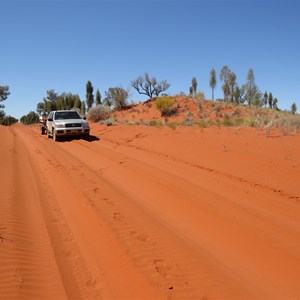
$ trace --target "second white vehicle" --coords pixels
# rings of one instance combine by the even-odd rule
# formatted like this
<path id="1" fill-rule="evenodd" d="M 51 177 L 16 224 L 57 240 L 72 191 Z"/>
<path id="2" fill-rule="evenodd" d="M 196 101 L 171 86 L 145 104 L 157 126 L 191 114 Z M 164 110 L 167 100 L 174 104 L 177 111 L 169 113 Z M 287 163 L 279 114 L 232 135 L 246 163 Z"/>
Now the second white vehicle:
<path id="1" fill-rule="evenodd" d="M 88 122 L 83 118 L 81 116 L 77 111 L 71 110 L 59 110 L 57 111 L 51 111 L 48 116 L 46 123 L 48 137 L 52 137 L 54 141 L 57 141 L 58 137 L 75 136 L 80 136 L 88 140 L 90 135 L 90 128 Z"/>

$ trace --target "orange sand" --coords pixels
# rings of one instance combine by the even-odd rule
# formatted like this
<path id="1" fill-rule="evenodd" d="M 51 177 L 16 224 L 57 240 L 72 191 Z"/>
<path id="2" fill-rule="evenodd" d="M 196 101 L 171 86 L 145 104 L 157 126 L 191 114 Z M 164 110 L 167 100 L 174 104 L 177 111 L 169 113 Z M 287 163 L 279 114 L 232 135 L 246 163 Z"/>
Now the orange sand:
<path id="1" fill-rule="evenodd" d="M 254 129 L 220 128 L 159 128 L 139 126 L 103 126 L 92 124 L 92 141 L 78 139 L 55 142 L 39 134 L 38 126 L 26 127 L 20 123 L 10 127 L 0 127 L 0 155 L 2 167 L 0 185 L 0 299 L 211 299 L 288 299 L 300 297 L 299 277 L 300 273 L 300 135 L 284 136 L 274 133 L 268 137 Z"/>

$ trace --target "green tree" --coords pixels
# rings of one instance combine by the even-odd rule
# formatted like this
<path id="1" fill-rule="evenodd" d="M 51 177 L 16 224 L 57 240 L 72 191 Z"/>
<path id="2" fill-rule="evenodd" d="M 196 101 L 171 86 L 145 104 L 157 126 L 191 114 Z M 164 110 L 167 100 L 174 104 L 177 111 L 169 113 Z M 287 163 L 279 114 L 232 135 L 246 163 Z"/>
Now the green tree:
<path id="1" fill-rule="evenodd" d="M 217 82 L 216 77 L 216 72 L 214 68 L 212 68 L 210 74 L 210 83 L 209 81 L 210 86 L 212 89 L 212 100 L 214 100 L 214 90 L 216 86 Z"/>
<path id="2" fill-rule="evenodd" d="M 87 81 L 86 88 L 86 99 L 87 109 L 89 110 L 92 106 L 94 102 L 93 87 L 91 81 Z"/>
<path id="3" fill-rule="evenodd" d="M 222 87 L 224 95 L 224 100 L 227 101 L 230 94 L 229 77 L 230 72 L 231 74 L 230 68 L 229 70 L 228 66 L 223 66 L 220 73 L 220 80 L 224 82 Z"/>
<path id="4" fill-rule="evenodd" d="M 56 102 L 58 95 L 55 91 L 54 89 L 50 89 L 52 90 L 47 90 L 46 94 L 47 92 L 47 95 L 46 100 L 49 101 L 53 102 L 54 103 Z"/>
<path id="5" fill-rule="evenodd" d="M 167 90 L 170 86 L 170 84 L 165 80 L 160 81 L 162 82 L 157 82 L 156 78 L 154 77 L 150 78 L 147 72 L 143 75 L 145 76 L 140 76 L 136 79 L 132 81 L 131 80 L 131 85 L 139 94 L 143 94 L 148 96 L 148 97 L 152 99 L 154 95 L 155 96 L 158 97 L 160 93 L 161 93 Z"/>
<path id="6" fill-rule="evenodd" d="M 9 90 L 9 86 L 0 86 L 0 102 L 1 102 L 7 99 L 7 98 L 10 94 Z"/>
<path id="7" fill-rule="evenodd" d="M 247 75 L 247 89 L 246 96 L 247 94 L 247 99 L 249 106 L 253 103 L 254 95 L 254 89 L 255 83 L 254 72 L 252 68 L 250 68 Z"/>
<path id="8" fill-rule="evenodd" d="M 2 102 L 7 99 L 7 98 L 10 94 L 9 90 L 9 86 L 0 86 L 0 114 L 0 118 L 5 116 L 4 110 L 3 110 L 5 107 L 5 105 L 1 104 L 1 102 Z"/>
<path id="9" fill-rule="evenodd" d="M 81 101 L 79 97 L 79 96 L 75 99 L 74 103 L 74 107 L 75 109 L 79 109 L 80 111 L 81 105 Z"/>
<path id="10" fill-rule="evenodd" d="M 267 106 L 268 102 L 268 94 L 266 90 L 263 97 L 263 103 L 265 107 Z"/>
<path id="11" fill-rule="evenodd" d="M 296 114 L 297 108 L 297 106 L 295 102 L 293 102 L 291 106 L 291 110 L 292 114 Z"/>
<path id="12" fill-rule="evenodd" d="M 11 116 L 2 116 L 4 117 L 0 118 L 0 125 L 9 126 L 14 124 L 18 122 L 18 119 L 15 118 Z"/>
<path id="13" fill-rule="evenodd" d="M 109 88 L 107 92 L 106 93 L 106 98 L 110 100 L 108 101 L 111 103 L 113 103 L 115 109 L 118 110 L 122 109 L 127 107 L 127 99 L 129 95 L 128 91 L 125 90 L 121 87 L 116 87 L 112 88 Z"/>
<path id="14" fill-rule="evenodd" d="M 197 90 L 197 81 L 196 77 L 193 77 L 192 79 L 192 83 L 191 87 L 190 92 L 192 92 L 193 99 L 195 97 Z"/>
<path id="15" fill-rule="evenodd" d="M 228 83 L 229 89 L 229 93 L 231 97 L 231 102 L 235 101 L 234 100 L 234 96 L 236 84 L 236 76 L 234 72 L 230 72 L 228 76 Z"/>
<path id="16" fill-rule="evenodd" d="M 240 86 L 236 86 L 234 90 L 233 96 L 234 100 L 235 103 L 238 104 L 240 103 L 242 91 L 241 90 L 239 87 Z"/>
<path id="17" fill-rule="evenodd" d="M 270 91 L 268 99 L 269 107 L 272 108 L 273 106 L 273 96 L 271 92 Z"/>
<path id="18" fill-rule="evenodd" d="M 64 96 L 66 105 L 66 109 L 69 110 L 73 108 L 74 107 L 75 97 L 74 99 L 73 94 L 69 93 L 68 94 L 64 93 Z"/>
<path id="19" fill-rule="evenodd" d="M 81 116 L 82 114 L 84 116 L 86 113 L 86 108 L 85 103 L 83 100 L 81 103 L 81 109 L 80 107 L 81 112 Z"/>
<path id="20" fill-rule="evenodd" d="M 102 104 L 101 99 L 101 95 L 99 89 L 97 89 L 96 94 L 96 105 L 98 105 Z"/>
<path id="21" fill-rule="evenodd" d="M 103 101 L 103 103 L 104 105 L 109 107 L 110 108 L 113 104 L 112 98 L 111 100 L 108 96 L 106 96 Z"/>
<path id="22" fill-rule="evenodd" d="M 39 118 L 38 114 L 32 111 L 28 113 L 28 114 L 21 117 L 20 120 L 23 124 L 27 125 L 34 124 L 39 122 Z"/>
<path id="23" fill-rule="evenodd" d="M 44 104 L 45 106 L 44 102 L 39 102 L 37 105 L 37 109 L 36 109 L 38 113 L 39 113 L 39 112 L 44 110 Z"/>
<path id="24" fill-rule="evenodd" d="M 245 94 L 244 101 L 248 102 L 249 107 L 251 104 L 258 106 L 262 106 L 264 102 L 263 103 L 264 100 L 262 98 L 262 94 L 255 82 L 254 72 L 252 68 L 250 68 L 247 75 L 247 81 L 245 85 Z"/>
<path id="25" fill-rule="evenodd" d="M 56 110 L 56 103 L 58 96 L 54 89 L 50 89 L 52 90 L 47 90 L 47 96 L 43 99 L 44 103 L 44 110 L 48 113 L 53 110 Z"/>
<path id="26" fill-rule="evenodd" d="M 275 97 L 273 101 L 273 109 L 279 110 L 278 109 L 278 105 L 277 107 L 278 99 Z"/>

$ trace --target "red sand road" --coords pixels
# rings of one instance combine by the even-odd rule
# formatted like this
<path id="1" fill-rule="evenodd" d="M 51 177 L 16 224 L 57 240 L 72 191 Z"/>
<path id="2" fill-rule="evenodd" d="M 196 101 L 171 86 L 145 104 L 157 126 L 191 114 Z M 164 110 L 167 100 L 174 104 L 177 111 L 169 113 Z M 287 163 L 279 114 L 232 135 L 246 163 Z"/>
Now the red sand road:
<path id="1" fill-rule="evenodd" d="M 55 142 L 39 134 L 38 127 L 17 124 L 11 127 L 0 127 L 1 188 L 0 207 L 0 299 L 7 299 L 253 299 L 288 299 L 300 297 L 299 277 L 300 273 L 300 135 L 288 136 L 273 133 L 268 137 L 254 129 L 220 128 L 178 128 L 174 130 L 167 128 L 92 125 L 93 139 L 89 142 L 79 139 Z"/>

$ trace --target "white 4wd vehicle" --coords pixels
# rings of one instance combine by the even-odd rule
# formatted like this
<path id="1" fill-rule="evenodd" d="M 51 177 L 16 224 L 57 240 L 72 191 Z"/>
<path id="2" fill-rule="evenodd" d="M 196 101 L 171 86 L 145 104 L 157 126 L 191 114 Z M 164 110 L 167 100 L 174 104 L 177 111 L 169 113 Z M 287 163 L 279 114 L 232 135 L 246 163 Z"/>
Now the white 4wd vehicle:
<path id="1" fill-rule="evenodd" d="M 57 141 L 58 137 L 65 136 L 81 136 L 86 139 L 89 139 L 90 129 L 88 122 L 83 118 L 80 115 L 77 111 L 69 110 L 61 110 L 57 111 L 51 111 L 48 116 L 46 124 L 46 128 L 48 137 L 52 137 L 54 141 Z"/>

